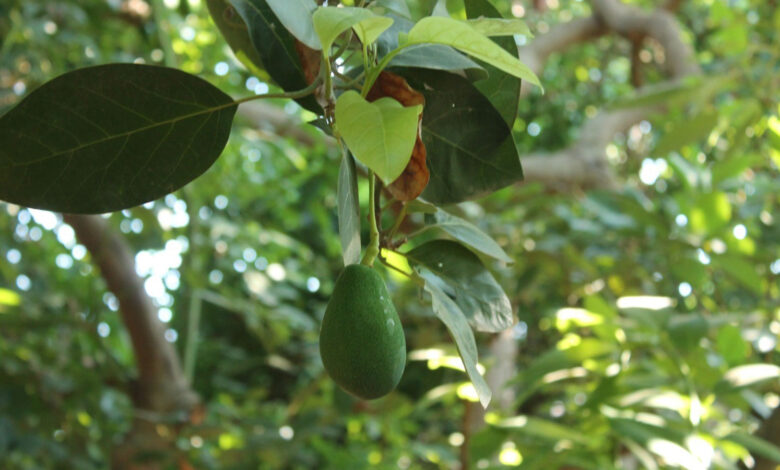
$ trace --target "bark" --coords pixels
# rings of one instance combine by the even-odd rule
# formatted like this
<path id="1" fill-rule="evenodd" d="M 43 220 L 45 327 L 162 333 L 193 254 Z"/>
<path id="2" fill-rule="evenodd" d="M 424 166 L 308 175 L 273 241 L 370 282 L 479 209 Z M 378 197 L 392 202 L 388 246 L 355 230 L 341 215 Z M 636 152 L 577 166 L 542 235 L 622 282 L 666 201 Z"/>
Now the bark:
<path id="1" fill-rule="evenodd" d="M 670 82 L 675 82 L 687 76 L 700 73 L 692 47 L 683 41 L 680 27 L 674 16 L 667 8 L 673 9 L 679 7 L 679 2 L 670 2 L 664 8 L 649 12 L 616 0 L 590 0 L 594 14 L 588 18 L 578 19 L 552 28 L 548 33 L 533 40 L 530 44 L 519 49 L 520 58 L 539 75 L 542 71 L 546 60 L 551 55 L 583 42 L 611 33 L 624 37 L 636 45 L 648 38 L 654 39 L 664 50 L 664 67 L 668 73 Z M 606 148 L 617 133 L 622 132 L 661 109 L 660 107 L 644 107 L 614 111 L 602 110 L 584 125 L 577 140 L 568 147 L 555 152 L 538 152 L 521 156 L 526 182 L 539 181 L 557 190 L 569 190 L 573 187 L 584 188 L 615 188 L 617 184 L 606 155 Z M 530 92 L 524 88 L 523 93 Z"/>
<path id="2" fill-rule="evenodd" d="M 137 376 L 130 386 L 130 393 L 135 409 L 135 416 L 131 430 L 112 457 L 112 469 L 153 469 L 162 468 L 160 463 L 152 458 L 142 463 L 138 462 L 138 458 L 155 456 L 170 457 L 166 452 L 171 449 L 176 426 L 190 420 L 199 405 L 198 398 L 185 378 L 175 348 L 164 337 L 164 325 L 159 321 L 156 309 L 144 289 L 142 280 L 136 275 L 133 253 L 120 234 L 112 230 L 105 219 L 95 216 L 65 214 L 64 221 L 72 226 L 80 243 L 86 247 L 107 285 L 108 290 L 114 294 L 119 302 L 119 314 L 129 334 L 136 362 Z"/>
<path id="3" fill-rule="evenodd" d="M 756 434 L 760 437 L 772 443 L 777 446 L 780 446 L 780 405 L 773 410 L 771 415 L 764 421 Z M 777 470 L 780 466 L 780 462 L 769 459 L 753 453 L 755 461 L 754 470 Z"/>

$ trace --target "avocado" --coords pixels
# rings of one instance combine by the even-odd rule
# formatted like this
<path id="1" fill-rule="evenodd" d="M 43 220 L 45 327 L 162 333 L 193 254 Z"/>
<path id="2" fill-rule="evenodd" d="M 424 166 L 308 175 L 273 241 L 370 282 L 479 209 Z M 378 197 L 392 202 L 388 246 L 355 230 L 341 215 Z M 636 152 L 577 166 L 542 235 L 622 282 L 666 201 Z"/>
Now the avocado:
<path id="1" fill-rule="evenodd" d="M 362 399 L 374 399 L 386 395 L 396 387 L 404 370 L 406 359 L 406 345 L 402 325 L 384 282 L 379 274 L 368 266 L 353 264 L 346 267 L 337 280 L 323 319 L 320 335 L 320 351 L 324 367 L 335 382 L 346 391 Z"/>

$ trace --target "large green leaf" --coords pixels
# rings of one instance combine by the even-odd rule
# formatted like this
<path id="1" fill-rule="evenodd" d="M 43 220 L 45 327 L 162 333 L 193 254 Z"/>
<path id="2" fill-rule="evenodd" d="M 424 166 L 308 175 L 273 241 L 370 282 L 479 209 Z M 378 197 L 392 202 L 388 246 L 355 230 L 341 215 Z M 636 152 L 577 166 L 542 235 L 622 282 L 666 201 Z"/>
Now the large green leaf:
<path id="1" fill-rule="evenodd" d="M 477 227 L 469 222 L 461 218 L 440 209 L 425 219 L 428 224 L 425 228 L 440 228 L 459 241 L 484 254 L 506 263 L 512 263 L 514 262 L 498 244 L 490 237 Z"/>
<path id="2" fill-rule="evenodd" d="M 422 244 L 405 254 L 413 264 L 423 266 L 445 282 L 453 292 L 455 301 L 472 324 L 480 331 L 497 332 L 510 327 L 514 321 L 510 302 L 502 288 L 476 255 L 459 243 L 448 240 L 436 240 Z"/>
<path id="3" fill-rule="evenodd" d="M 285 91 L 295 91 L 303 89 L 308 86 L 299 56 L 296 49 L 294 37 L 289 33 L 264 0 L 230 0 L 247 25 L 252 43 L 259 54 L 264 64 L 272 64 L 272 66 L 266 65 L 267 71 L 273 80 Z M 322 110 L 313 95 L 295 100 L 303 107 L 317 114 L 321 114 Z"/>
<path id="4" fill-rule="evenodd" d="M 467 15 L 469 19 L 467 24 L 480 33 L 488 37 L 522 35 L 532 38 L 533 36 L 527 25 L 523 20 L 517 19 L 505 19 L 500 17 L 497 10 L 486 0 L 467 0 L 465 4 Z"/>
<path id="5" fill-rule="evenodd" d="M 512 140 L 509 127 L 490 101 L 465 78 L 445 72 L 417 69 L 398 69 L 397 73 L 403 75 L 414 88 L 422 92 L 426 100 L 422 123 L 422 137 L 427 150 L 427 164 L 430 171 L 430 181 L 423 194 L 426 200 L 438 204 L 459 202 L 495 191 L 522 179 L 522 170 L 516 148 Z"/>
<path id="6" fill-rule="evenodd" d="M 520 96 L 521 86 L 520 79 L 489 64 L 482 64 L 488 72 L 488 79 L 476 82 L 475 86 L 486 96 L 511 128 L 516 118 Z M 490 27 L 497 28 L 496 22 L 508 21 L 512 22 L 520 20 L 506 20 L 500 19 L 500 14 L 488 0 L 467 0 L 465 4 L 467 16 L 473 19 L 469 22 L 473 27 L 476 21 L 478 31 L 481 26 L 486 29 Z M 492 39 L 496 44 L 512 55 L 517 56 L 517 46 L 513 37 L 501 37 Z"/>
<path id="7" fill-rule="evenodd" d="M 746 448 L 752 453 L 757 454 L 774 461 L 780 464 L 780 447 L 762 438 L 742 432 L 733 432 L 722 439 L 736 443 Z"/>
<path id="8" fill-rule="evenodd" d="M 538 77 L 514 55 L 509 53 L 487 37 L 480 33 L 467 23 L 449 18 L 439 16 L 422 18 L 409 32 L 407 38 L 407 44 L 422 44 L 427 43 L 448 45 L 492 65 L 505 72 L 541 87 Z"/>
<path id="9" fill-rule="evenodd" d="M 420 105 L 405 107 L 392 98 L 382 98 L 370 103 L 353 90 L 349 90 L 338 97 L 335 110 L 336 124 L 338 131 L 355 157 L 378 175 L 385 184 L 390 184 L 402 173 L 410 159 L 417 135 L 418 119 L 422 108 Z"/>
<path id="10" fill-rule="evenodd" d="M 266 0 L 268 5 L 285 28 L 300 41 L 308 47 L 315 50 L 321 50 L 321 45 L 319 39 L 314 29 L 312 21 L 312 14 L 317 7 L 317 5 L 314 0 Z"/>
<path id="11" fill-rule="evenodd" d="M 360 261 L 361 244 L 360 233 L 360 212 L 358 196 L 356 166 L 352 156 L 347 153 L 341 159 L 338 183 L 338 213 L 339 233 L 341 242 L 344 265 L 354 264 Z"/>
<path id="12" fill-rule="evenodd" d="M 482 406 L 486 408 L 490 401 L 492 393 L 489 387 L 477 369 L 478 357 L 478 352 L 474 336 L 463 313 L 455 302 L 442 291 L 434 282 L 430 282 L 427 274 L 424 270 L 421 274 L 426 280 L 424 288 L 432 297 L 432 307 L 434 312 L 448 329 L 456 344 L 466 371 L 476 391 Z"/>
<path id="13" fill-rule="evenodd" d="M 657 155 L 662 156 L 672 151 L 681 149 L 684 146 L 698 141 L 706 137 L 717 123 L 719 117 L 717 112 L 713 110 L 706 110 L 691 118 L 682 123 L 678 123 L 666 133 L 656 146 L 654 151 Z"/>
<path id="14" fill-rule="evenodd" d="M 247 26 L 235 9 L 227 0 L 207 0 L 207 6 L 211 16 L 218 28 L 220 32 L 240 62 L 255 74 L 264 80 L 268 80 L 269 76 L 264 69 L 261 56 L 254 47 L 250 38 Z"/>
<path id="15" fill-rule="evenodd" d="M 100 213 L 124 209 L 156 199 L 185 185 L 207 170 L 219 156 L 227 141 L 237 105 L 232 98 L 202 79 L 175 69 L 156 66 L 131 64 L 112 64 L 80 69 L 60 76 L 38 88 L 0 119 L 0 199 L 26 206 L 56 211 L 78 213 Z"/>

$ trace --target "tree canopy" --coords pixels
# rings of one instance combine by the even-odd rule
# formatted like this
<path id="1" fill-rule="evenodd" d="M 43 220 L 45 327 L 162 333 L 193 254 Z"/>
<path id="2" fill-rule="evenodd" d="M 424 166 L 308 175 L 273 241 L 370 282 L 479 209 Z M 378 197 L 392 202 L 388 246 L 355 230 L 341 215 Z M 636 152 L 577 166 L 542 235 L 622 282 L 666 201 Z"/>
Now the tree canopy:
<path id="1" fill-rule="evenodd" d="M 774 1 L 652 0 L 389 0 L 338 2 L 251 0 L 115 0 L 104 2 L 10 0 L 0 5 L 0 467 L 5 468 L 224 468 L 530 468 L 580 469 L 657 468 L 773 468 L 780 463 L 780 195 L 780 36 L 780 11 Z M 377 401 L 362 401 L 342 391 L 325 373 L 317 344 L 322 318 L 340 271 L 363 258 L 383 276 L 402 323 L 409 355 L 398 389 Z"/>

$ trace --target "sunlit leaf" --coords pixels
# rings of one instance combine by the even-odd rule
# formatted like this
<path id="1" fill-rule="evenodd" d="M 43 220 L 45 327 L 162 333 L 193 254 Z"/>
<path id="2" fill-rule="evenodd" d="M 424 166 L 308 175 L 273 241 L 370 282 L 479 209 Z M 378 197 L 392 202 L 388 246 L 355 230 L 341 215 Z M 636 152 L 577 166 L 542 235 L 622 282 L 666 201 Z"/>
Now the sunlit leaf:
<path id="1" fill-rule="evenodd" d="M 449 18 L 439 16 L 422 18 L 409 32 L 407 38 L 408 44 L 417 44 L 430 43 L 448 45 L 490 64 L 512 75 L 541 87 L 539 80 L 533 72 L 515 56 L 509 53 L 465 22 L 459 21 Z"/>
<path id="2" fill-rule="evenodd" d="M 361 244 L 360 231 L 360 212 L 358 196 L 356 165 L 351 155 L 345 154 L 341 160 L 338 183 L 338 210 L 339 232 L 342 249 L 342 255 L 345 265 L 354 264 L 360 261 Z"/>
<path id="3" fill-rule="evenodd" d="M 392 98 L 382 98 L 373 102 L 368 102 L 355 91 L 351 90 L 342 94 L 337 100 L 335 112 L 337 129 L 355 157 L 372 170 L 387 184 L 396 179 L 404 169 L 409 161 L 417 134 L 418 119 L 422 106 L 413 106 L 405 107 Z"/>
<path id="4" fill-rule="evenodd" d="M 56 211 L 78 213 L 102 213 L 128 208 L 156 199 L 185 185 L 206 171 L 219 156 L 226 143 L 237 106 L 232 98 L 202 79 L 175 69 L 137 64 L 113 64 L 85 68 L 64 74 L 38 88 L 0 119 L 0 199 L 26 206 Z"/>
<path id="5" fill-rule="evenodd" d="M 780 464 L 780 447 L 760 437 L 743 432 L 733 432 L 722 439 L 733 442 L 734 442 L 746 448 L 752 453 L 757 454 L 774 461 Z"/>
<path id="6" fill-rule="evenodd" d="M 451 299 L 438 287 L 426 278 L 425 289 L 432 297 L 433 307 L 434 312 L 446 326 L 456 344 L 467 373 L 474 386 L 483 407 L 487 407 L 491 399 L 492 392 L 477 369 L 478 353 L 473 333 L 463 313 L 455 302 Z M 423 271 L 423 278 L 427 277 Z"/>
<path id="7" fill-rule="evenodd" d="M 461 218 L 440 209 L 430 216 L 429 227 L 442 229 L 454 238 L 468 246 L 478 251 L 503 262 L 508 263 L 514 262 L 495 241 L 476 226 Z"/>
<path id="8" fill-rule="evenodd" d="M 312 13 L 318 7 L 314 0 L 266 0 L 268 5 L 287 30 L 305 45 L 314 50 L 321 50 L 321 45 L 319 39 L 314 29 L 312 21 Z"/>
<path id="9" fill-rule="evenodd" d="M 725 373 L 721 382 L 716 388 L 719 390 L 731 390 L 750 386 L 767 381 L 777 381 L 780 377 L 780 367 L 773 364 L 756 363 L 738 366 L 731 369 Z"/>
<path id="10" fill-rule="evenodd" d="M 475 254 L 457 242 L 446 240 L 435 240 L 421 245 L 405 254 L 413 264 L 421 265 L 443 281 L 452 289 L 455 301 L 467 318 L 478 330 L 495 332 L 503 330 L 511 326 L 514 320 L 511 305 L 508 298 L 501 287 Z"/>
<path id="11" fill-rule="evenodd" d="M 532 39 L 533 35 L 527 25 L 523 20 L 517 19 L 492 18 L 480 17 L 472 17 L 471 14 L 467 24 L 483 35 L 490 37 L 495 36 L 501 36 L 524 35 Z M 466 8 L 468 12 L 469 4 L 471 4 L 475 2 L 466 2 Z"/>
<path id="12" fill-rule="evenodd" d="M 392 18 L 376 16 L 371 10 L 354 7 L 321 7 L 315 11 L 313 16 L 314 28 L 320 39 L 326 57 L 333 43 L 340 34 L 352 27 L 364 43 L 370 44 L 374 42 L 384 30 L 390 27 L 393 22 Z"/>

